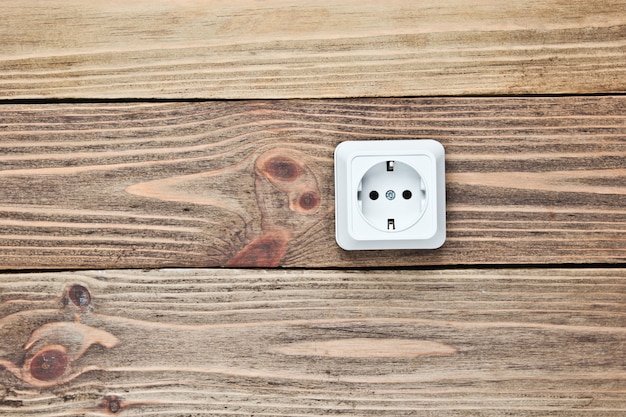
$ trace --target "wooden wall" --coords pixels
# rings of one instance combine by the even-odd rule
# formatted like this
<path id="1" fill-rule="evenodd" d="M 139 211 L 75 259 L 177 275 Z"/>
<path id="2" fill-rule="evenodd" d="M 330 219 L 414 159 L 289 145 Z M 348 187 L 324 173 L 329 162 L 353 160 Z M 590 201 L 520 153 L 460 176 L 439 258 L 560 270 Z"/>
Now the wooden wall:
<path id="1" fill-rule="evenodd" d="M 431 415 L 618 416 L 626 411 L 626 1 L 334 1 L 113 0 L 106 2 L 70 0 L 4 0 L 0 38 L 0 416 L 186 416 Z M 333 150 L 343 140 L 435 138 L 446 147 L 447 241 L 441 250 L 343 252 L 334 241 Z"/>

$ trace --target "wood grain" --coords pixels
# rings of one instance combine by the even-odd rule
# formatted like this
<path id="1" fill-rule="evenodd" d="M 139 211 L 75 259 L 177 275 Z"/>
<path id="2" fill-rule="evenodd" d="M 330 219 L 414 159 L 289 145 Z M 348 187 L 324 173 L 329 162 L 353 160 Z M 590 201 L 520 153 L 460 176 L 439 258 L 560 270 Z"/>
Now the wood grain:
<path id="1" fill-rule="evenodd" d="M 615 416 L 626 413 L 626 292 L 625 269 L 511 269 L 365 272 L 234 270 L 99 271 L 0 275 L 0 412 L 3 416 L 132 415 L 390 415 L 514 415 Z"/>
<path id="2" fill-rule="evenodd" d="M 626 97 L 384 99 L 319 101 L 246 101 L 238 102 L 12 105 L 0 106 L 0 265 L 2 269 L 62 269 L 235 266 L 344 267 L 475 264 L 620 263 L 626 259 L 626 168 Z M 448 238 L 443 248 L 433 251 L 390 251 L 344 252 L 334 242 L 334 209 L 333 150 L 341 140 L 408 139 L 429 138 L 441 141 L 446 149 Z"/>
<path id="3" fill-rule="evenodd" d="M 534 0 L 521 2 L 508 0 L 392 1 L 321 0 L 311 3 L 289 0 L 246 1 L 200 0 L 169 1 L 115 0 L 103 2 L 75 0 L 3 0 L 0 30 L 0 98 L 156 98 L 297 98 L 509 94 L 589 93 L 625 91 L 626 83 L 626 2 L 622 0 Z"/>

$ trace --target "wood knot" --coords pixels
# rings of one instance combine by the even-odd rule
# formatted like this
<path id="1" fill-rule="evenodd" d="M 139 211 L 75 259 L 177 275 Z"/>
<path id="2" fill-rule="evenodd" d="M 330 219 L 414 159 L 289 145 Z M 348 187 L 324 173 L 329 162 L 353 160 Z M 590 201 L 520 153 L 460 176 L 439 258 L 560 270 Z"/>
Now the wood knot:
<path id="1" fill-rule="evenodd" d="M 258 177 L 266 180 L 276 189 L 287 194 L 289 201 L 289 210 L 306 215 L 313 214 L 319 208 L 321 201 L 321 196 L 316 178 L 313 172 L 306 162 L 308 155 L 295 150 L 278 148 L 267 151 L 257 158 L 255 171 Z M 262 196 L 272 195 L 263 190 L 261 185 L 257 184 L 257 196 L 260 206 L 262 206 Z"/>
<path id="2" fill-rule="evenodd" d="M 42 381 L 53 381 L 58 379 L 66 372 L 69 360 L 66 348 L 59 345 L 55 345 L 45 347 L 35 354 L 30 360 L 28 364 L 28 368 L 31 376 L 36 379 Z"/>
<path id="3" fill-rule="evenodd" d="M 45 324 L 34 330 L 23 348 L 26 352 L 22 368 L 15 367 L 12 371 L 17 377 L 32 385 L 39 387 L 47 387 L 62 384 L 75 378 L 88 370 L 97 369 L 93 366 L 75 369 L 73 364 L 94 344 L 99 344 L 107 348 L 114 348 L 120 341 L 113 335 L 107 331 L 84 325 L 79 322 L 55 322 Z M 74 368 L 74 373 L 70 372 Z"/>
<path id="4" fill-rule="evenodd" d="M 296 180 L 301 175 L 302 171 L 300 163 L 292 158 L 282 155 L 274 156 L 263 163 L 261 170 L 269 177 L 276 180 L 291 182 Z"/>
<path id="5" fill-rule="evenodd" d="M 67 292 L 67 299 L 75 306 L 83 310 L 90 306 L 92 298 L 90 293 L 88 289 L 82 285 L 76 284 L 70 287 Z"/>
<path id="6" fill-rule="evenodd" d="M 103 401 L 100 405 L 104 410 L 113 414 L 116 414 L 122 410 L 122 400 L 120 396 L 114 395 L 106 395 Z"/>
<path id="7" fill-rule="evenodd" d="M 307 211 L 311 210 L 315 210 L 319 205 L 321 200 L 319 194 L 313 191 L 309 191 L 311 192 L 306 192 L 300 196 L 298 200 L 298 204 L 302 210 Z"/>
<path id="8" fill-rule="evenodd" d="M 284 231 L 271 232 L 253 241 L 234 256 L 225 266 L 230 267 L 274 267 L 278 266 L 286 251 L 287 244 L 291 237 L 289 233 Z"/>

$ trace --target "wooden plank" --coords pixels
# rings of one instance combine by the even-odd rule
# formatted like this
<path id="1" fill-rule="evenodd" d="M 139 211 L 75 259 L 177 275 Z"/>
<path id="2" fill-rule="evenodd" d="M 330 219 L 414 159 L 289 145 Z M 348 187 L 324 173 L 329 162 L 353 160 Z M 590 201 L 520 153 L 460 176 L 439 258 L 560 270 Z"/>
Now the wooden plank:
<path id="1" fill-rule="evenodd" d="M 166 1 L 117 0 L 102 2 L 75 0 L 4 0 L 0 39 L 0 98 L 121 98 L 299 98 L 505 94 L 617 92 L 626 90 L 626 0 L 517 1 L 503 0 L 397 1 L 356 1 L 320 0 L 310 4 L 294 0 L 241 1 L 203 0 Z"/>
<path id="2" fill-rule="evenodd" d="M 223 266 L 352 267 L 407 265 L 578 263 L 621 263 L 626 259 L 626 168 L 626 97 L 385 99 L 325 101 L 262 101 L 183 103 L 12 105 L 0 106 L 0 265 L 2 269 L 39 269 L 191 267 Z M 340 141 L 360 139 L 408 139 L 431 138 L 442 141 L 447 153 L 448 240 L 442 249 L 431 251 L 386 251 L 344 252 L 334 242 L 334 205 L 333 150 Z"/>
<path id="3" fill-rule="evenodd" d="M 3 416 L 132 415 L 376 415 L 502 415 L 506 412 L 522 416 L 557 415 L 614 416 L 626 413 L 626 280 L 626 269 L 523 269 L 515 270 L 460 270 L 368 272 L 229 270 L 99 271 L 0 275 L 0 412 Z"/>

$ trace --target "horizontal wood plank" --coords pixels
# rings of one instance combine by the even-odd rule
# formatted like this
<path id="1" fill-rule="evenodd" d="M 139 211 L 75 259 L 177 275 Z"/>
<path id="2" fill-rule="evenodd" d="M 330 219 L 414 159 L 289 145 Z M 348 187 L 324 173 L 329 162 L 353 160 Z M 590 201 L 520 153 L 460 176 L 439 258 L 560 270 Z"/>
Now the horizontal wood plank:
<path id="1" fill-rule="evenodd" d="M 67 269 L 240 266 L 335 267 L 477 264 L 618 263 L 626 260 L 626 97 L 565 97 L 561 98 L 498 98 L 386 99 L 324 101 L 260 101 L 181 103 L 14 105 L 0 106 L 0 269 Z M 333 150 L 343 140 L 409 139 L 429 138 L 439 140 L 446 147 L 448 239 L 442 249 L 431 251 L 385 251 L 345 252 L 334 241 L 334 201 Z"/>
<path id="2" fill-rule="evenodd" d="M 138 98 L 303 98 L 499 94 L 592 93 L 626 91 L 626 4 L 625 0 L 515 1 L 508 0 L 436 1 L 354 1 L 322 0 L 310 3 L 293 0 L 241 1 L 204 0 L 166 1 L 117 0 L 102 2 L 75 0 L 3 0 L 0 30 L 0 98 Z"/>
<path id="3" fill-rule="evenodd" d="M 4 416 L 133 415 L 370 415 L 374 416 L 432 415 L 504 415 L 616 416 L 626 413 L 626 285 L 624 269 L 439 270 L 371 272 L 232 270 L 99 271 L 0 275 L 0 413 Z"/>

